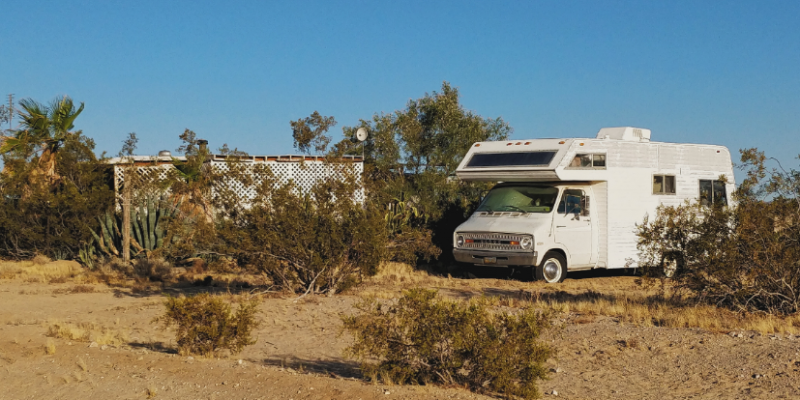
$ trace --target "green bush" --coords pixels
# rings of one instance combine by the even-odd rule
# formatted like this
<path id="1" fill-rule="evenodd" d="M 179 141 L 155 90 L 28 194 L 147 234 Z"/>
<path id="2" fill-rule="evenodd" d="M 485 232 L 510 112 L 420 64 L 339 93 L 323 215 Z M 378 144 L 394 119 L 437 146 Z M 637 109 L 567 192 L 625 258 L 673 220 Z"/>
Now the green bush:
<path id="1" fill-rule="evenodd" d="M 241 352 L 244 347 L 255 343 L 251 336 L 253 330 L 259 325 L 255 319 L 258 303 L 254 300 L 240 304 L 235 314 L 232 313 L 231 306 L 218 297 L 204 293 L 189 297 L 170 297 L 165 301 L 166 310 L 165 314 L 153 320 L 157 323 L 162 323 L 165 328 L 176 325 L 176 341 L 182 354 L 195 353 L 211 357 L 216 350 L 227 349 L 235 353 Z"/>
<path id="2" fill-rule="evenodd" d="M 485 118 L 464 108 L 457 88 L 444 81 L 440 91 L 426 94 L 420 98 L 409 100 L 404 108 L 391 113 L 377 113 L 355 126 L 343 128 L 345 138 L 333 146 L 333 154 L 364 155 L 364 180 L 368 189 L 369 202 L 384 205 L 384 213 L 391 220 L 390 239 L 392 246 L 392 259 L 403 262 L 416 262 L 418 257 L 427 261 L 432 257 L 441 257 L 439 261 L 446 263 L 454 261 L 451 252 L 453 231 L 477 206 L 483 194 L 491 188 L 492 183 L 478 182 L 464 182 L 453 178 L 457 167 L 474 142 L 485 141 L 506 140 L 513 130 L 502 118 Z M 401 202 L 408 206 L 413 204 L 414 212 L 420 217 L 397 219 L 397 207 Z M 363 143 L 355 138 L 358 128 L 368 128 L 369 136 Z"/>
<path id="3" fill-rule="evenodd" d="M 4 169 L 0 177 L 0 255 L 13 258 L 27 258 L 39 253 L 55 259 L 73 258 L 78 256 L 79 251 L 92 241 L 92 230 L 98 228 L 98 217 L 112 206 L 114 197 L 110 169 L 93 154 L 94 142 L 78 132 L 66 136 L 64 144 L 55 156 L 58 179 L 51 183 L 41 176 L 38 157 L 9 153 L 3 154 Z"/>
<path id="4" fill-rule="evenodd" d="M 435 290 L 413 289 L 403 295 L 396 304 L 386 305 L 374 300 L 368 300 L 358 305 L 359 314 L 343 318 L 344 328 L 354 334 L 354 343 L 347 349 L 350 354 L 362 360 L 378 359 L 379 363 L 363 362 L 362 368 L 366 375 L 398 383 L 435 383 L 465 385 L 476 391 L 495 393 L 531 399 L 539 396 L 537 381 L 546 378 L 545 361 L 553 354 L 553 350 L 537 339 L 543 331 L 551 326 L 549 315 L 528 308 L 516 314 L 491 311 L 485 300 L 466 303 L 439 299 Z"/>

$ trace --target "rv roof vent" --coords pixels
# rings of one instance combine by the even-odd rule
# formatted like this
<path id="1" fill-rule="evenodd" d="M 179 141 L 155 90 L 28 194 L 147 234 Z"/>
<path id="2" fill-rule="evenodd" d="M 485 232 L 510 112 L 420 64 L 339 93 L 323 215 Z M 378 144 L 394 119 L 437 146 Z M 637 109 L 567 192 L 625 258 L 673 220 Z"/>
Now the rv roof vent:
<path id="1" fill-rule="evenodd" d="M 167 150 L 163 150 L 158 153 L 159 158 L 160 157 L 171 157 L 171 152 Z"/>
<path id="2" fill-rule="evenodd" d="M 629 127 L 612 127 L 610 128 L 601 128 L 596 137 L 600 139 L 610 139 L 630 141 L 641 142 L 650 142 L 651 131 L 648 129 Z"/>

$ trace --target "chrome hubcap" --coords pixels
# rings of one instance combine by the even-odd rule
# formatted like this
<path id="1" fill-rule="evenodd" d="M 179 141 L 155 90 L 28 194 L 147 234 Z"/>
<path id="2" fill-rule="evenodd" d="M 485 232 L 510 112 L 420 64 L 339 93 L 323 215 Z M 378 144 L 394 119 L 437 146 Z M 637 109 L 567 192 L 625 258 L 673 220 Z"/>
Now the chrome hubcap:
<path id="1" fill-rule="evenodd" d="M 543 274 L 545 278 L 548 282 L 552 282 L 558 280 L 560 277 L 561 271 L 560 264 L 555 260 L 546 260 L 543 270 Z"/>

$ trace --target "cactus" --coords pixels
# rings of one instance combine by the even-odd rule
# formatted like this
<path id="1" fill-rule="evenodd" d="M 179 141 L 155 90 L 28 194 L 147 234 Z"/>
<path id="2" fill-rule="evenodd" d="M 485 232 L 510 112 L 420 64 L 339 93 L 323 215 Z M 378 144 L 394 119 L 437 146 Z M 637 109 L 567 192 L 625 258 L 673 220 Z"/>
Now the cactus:
<path id="1" fill-rule="evenodd" d="M 388 206 L 384 218 L 388 228 L 392 232 L 399 232 L 416 220 L 420 220 L 427 221 L 427 216 L 422 215 L 414 204 L 415 203 L 413 198 L 407 201 L 402 201 L 401 199 L 395 198 Z"/>
<path id="2" fill-rule="evenodd" d="M 92 244 L 93 240 L 88 244 L 83 244 L 79 250 L 78 256 L 81 262 L 92 271 L 94 268 L 95 248 Z"/>
<path id="3" fill-rule="evenodd" d="M 165 225 L 168 219 L 174 217 L 180 204 L 171 205 L 165 195 L 159 198 L 148 197 L 145 201 L 140 203 L 138 208 L 131 207 L 131 254 L 135 256 L 153 251 L 163 246 L 166 233 Z M 122 215 L 108 211 L 102 218 L 97 218 L 100 225 L 99 233 L 92 231 L 94 243 L 99 250 L 109 256 L 119 256 L 122 252 L 122 233 L 119 227 L 122 226 Z"/>

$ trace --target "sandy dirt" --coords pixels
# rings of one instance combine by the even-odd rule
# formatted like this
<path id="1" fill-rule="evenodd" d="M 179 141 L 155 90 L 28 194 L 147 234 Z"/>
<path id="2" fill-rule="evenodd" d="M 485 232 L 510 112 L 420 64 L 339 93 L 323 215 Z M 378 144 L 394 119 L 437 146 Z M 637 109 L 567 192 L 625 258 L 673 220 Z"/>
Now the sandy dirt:
<path id="1" fill-rule="evenodd" d="M 213 359 L 177 355 L 172 332 L 159 329 L 151 320 L 163 312 L 164 292 L 143 294 L 99 284 L 91 285 L 93 293 L 72 293 L 75 283 L 40 283 L 2 278 L 0 292 L 0 399 L 467 399 L 491 398 L 462 389 L 431 386 L 402 386 L 370 383 L 359 374 L 358 364 L 342 355 L 351 338 L 341 332 L 340 315 L 351 314 L 360 294 L 306 297 L 297 301 L 294 296 L 265 297 L 260 304 L 261 327 L 257 330 L 257 342 L 237 355 L 221 355 Z M 545 339 L 558 349 L 558 358 L 549 361 L 550 379 L 539 384 L 545 398 L 586 399 L 634 398 L 639 399 L 800 399 L 800 339 L 790 335 L 762 335 L 752 332 L 708 332 L 703 330 L 632 326 L 610 317 L 561 315 L 563 328 L 549 333 Z M 118 347 L 47 337 L 48 327 L 55 323 L 91 323 L 127 333 L 127 340 Z M 467 285 L 459 282 L 439 289 L 443 294 L 456 297 L 513 295 L 521 290 L 546 290 L 541 283 L 492 279 L 470 279 Z M 591 277 L 593 287 L 635 287 L 632 276 Z M 392 294 L 390 288 L 366 286 L 359 291 Z M 49 340 L 55 347 L 55 354 L 46 354 L 45 347 Z"/>

